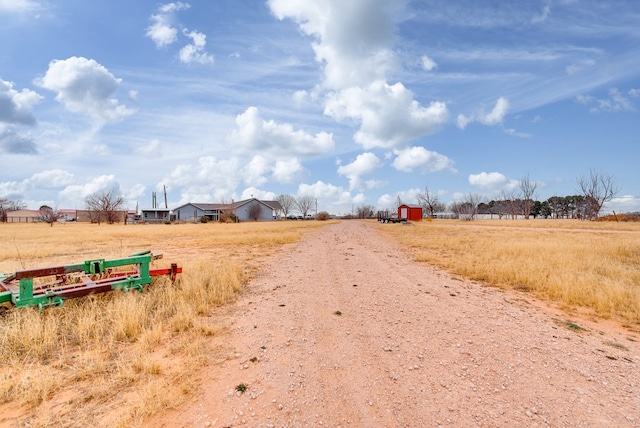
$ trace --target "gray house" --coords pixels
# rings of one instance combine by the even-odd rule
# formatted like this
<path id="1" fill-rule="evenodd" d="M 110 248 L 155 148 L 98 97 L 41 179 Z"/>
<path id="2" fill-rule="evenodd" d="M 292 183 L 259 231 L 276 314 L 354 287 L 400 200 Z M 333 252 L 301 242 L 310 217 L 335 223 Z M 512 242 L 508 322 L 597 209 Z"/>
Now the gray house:
<path id="1" fill-rule="evenodd" d="M 176 221 L 196 222 L 205 217 L 211 221 L 219 221 L 234 214 L 239 221 L 263 221 L 275 219 L 278 211 L 282 209 L 281 205 L 276 201 L 262 201 L 255 198 L 244 200 L 228 204 L 212 203 L 188 203 L 178 207 L 173 210 L 173 215 Z"/>

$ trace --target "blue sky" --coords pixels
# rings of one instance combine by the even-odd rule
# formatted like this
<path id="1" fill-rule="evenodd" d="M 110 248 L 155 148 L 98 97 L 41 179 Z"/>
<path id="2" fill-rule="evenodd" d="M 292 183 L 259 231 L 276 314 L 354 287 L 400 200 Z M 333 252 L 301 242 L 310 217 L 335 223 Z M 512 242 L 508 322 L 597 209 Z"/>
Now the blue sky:
<path id="1" fill-rule="evenodd" d="M 341 215 L 364 203 L 381 209 L 394 207 L 398 196 L 406 203 L 416 203 L 415 194 L 427 188 L 447 204 L 475 192 L 489 200 L 518 191 L 518 181 L 527 176 L 537 183 L 537 199 L 578 194 L 577 180 L 595 170 L 613 176 L 621 191 L 605 209 L 621 212 L 640 210 L 640 2 L 633 0 L 486 0 L 418 0 L 227 0 L 162 3 L 148 1 L 102 0 L 0 0 L 0 197 L 22 201 L 34 209 L 44 204 L 59 208 L 83 208 L 87 195 L 114 188 L 124 195 L 128 208 L 151 207 L 152 193 L 166 190 L 170 208 L 189 202 L 229 202 L 253 196 L 271 200 L 279 194 L 312 195 L 318 199 L 318 209 Z"/>

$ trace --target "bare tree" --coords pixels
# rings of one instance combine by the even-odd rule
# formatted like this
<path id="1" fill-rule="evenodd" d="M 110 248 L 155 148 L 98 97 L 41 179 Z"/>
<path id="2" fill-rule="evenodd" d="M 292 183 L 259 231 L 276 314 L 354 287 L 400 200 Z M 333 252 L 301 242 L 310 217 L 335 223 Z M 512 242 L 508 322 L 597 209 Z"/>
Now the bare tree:
<path id="1" fill-rule="evenodd" d="M 477 193 L 470 193 L 465 196 L 461 202 L 457 207 L 457 210 L 459 218 L 465 220 L 474 220 L 478 213 L 478 206 L 483 200 L 482 196 Z"/>
<path id="2" fill-rule="evenodd" d="M 255 221 L 257 221 L 260 219 L 261 211 L 261 204 L 257 202 L 254 201 L 250 206 L 248 211 L 249 217 Z"/>
<path id="3" fill-rule="evenodd" d="M 55 222 L 59 221 L 57 220 L 63 216 L 54 211 L 54 209 L 46 205 L 42 205 L 39 209 L 39 212 L 41 220 L 47 223 L 52 227 Z"/>
<path id="4" fill-rule="evenodd" d="M 305 219 L 307 218 L 307 215 L 314 205 L 316 200 L 313 196 L 309 195 L 303 195 L 296 198 L 296 204 L 295 202 L 296 207 Z"/>
<path id="5" fill-rule="evenodd" d="M 110 191 L 97 192 L 89 196 L 85 199 L 85 202 L 87 209 L 90 213 L 90 218 L 92 222 L 94 221 L 99 224 L 103 221 L 112 224 L 118 221 L 118 211 L 123 207 L 124 199 L 121 195 L 117 195 L 114 190 L 108 190 Z"/>
<path id="6" fill-rule="evenodd" d="M 442 210 L 443 205 L 439 200 L 437 195 L 433 193 L 429 192 L 428 187 L 425 187 L 425 191 L 422 193 L 418 193 L 417 198 L 420 204 L 425 211 L 429 217 L 434 217 L 436 211 Z"/>
<path id="7" fill-rule="evenodd" d="M 296 199 L 294 196 L 287 194 L 282 194 L 276 197 L 276 201 L 280 203 L 281 207 L 282 214 L 285 218 L 289 216 L 290 213 L 295 209 L 296 205 Z"/>
<path id="8" fill-rule="evenodd" d="M 537 187 L 537 182 L 530 180 L 529 174 L 528 174 L 522 178 L 519 183 L 519 186 L 522 198 L 522 202 L 523 214 L 525 219 L 529 219 L 534 200 Z"/>
<path id="9" fill-rule="evenodd" d="M 358 207 L 357 206 L 356 213 L 357 218 L 359 218 L 364 219 L 373 217 L 374 211 L 374 207 L 370 205 L 362 205 Z"/>
<path id="10" fill-rule="evenodd" d="M 611 175 L 591 169 L 588 176 L 583 176 L 578 179 L 578 185 L 580 191 L 584 197 L 589 209 L 585 213 L 585 217 L 593 219 L 597 218 L 604 204 L 612 199 L 621 190 Z"/>

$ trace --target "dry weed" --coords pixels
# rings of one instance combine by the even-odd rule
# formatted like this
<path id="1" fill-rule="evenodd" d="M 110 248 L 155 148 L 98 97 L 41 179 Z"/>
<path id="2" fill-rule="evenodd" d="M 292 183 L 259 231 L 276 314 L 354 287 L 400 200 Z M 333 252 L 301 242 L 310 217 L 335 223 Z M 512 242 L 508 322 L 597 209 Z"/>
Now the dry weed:
<path id="1" fill-rule="evenodd" d="M 640 247 L 640 224 L 551 220 L 458 222 L 460 221 L 436 221 L 416 223 L 409 227 L 382 228 L 412 248 L 415 258 L 446 269 L 454 273 L 489 284 L 530 292 L 541 298 L 555 301 L 568 308 L 587 308 L 600 317 L 609 318 L 613 317 L 625 322 L 640 323 L 640 271 L 639 267 Z"/>
<path id="2" fill-rule="evenodd" d="M 27 268 L 62 265 L 95 259 L 124 257 L 145 249 L 164 253 L 164 259 L 154 263 L 161 266 L 177 261 L 184 269 L 175 284 L 165 277 L 157 278 L 142 294 L 136 291 L 108 293 L 67 301 L 62 308 L 49 308 L 41 313 L 32 308 L 10 309 L 4 314 L 0 328 L 0 410 L 3 405 L 27 404 L 32 411 L 16 420 L 17 425 L 24 422 L 34 426 L 139 426 L 144 417 L 178 404 L 198 388 L 197 370 L 209 362 L 211 352 L 207 338 L 220 330 L 208 317 L 214 308 L 234 301 L 255 268 L 255 260 L 280 246 L 297 241 L 305 230 L 324 225 L 329 222 L 270 222 L 266 223 L 156 225 L 142 226 L 67 224 L 51 227 L 38 224 L 0 225 L 4 238 L 0 243 L 0 272 L 11 272 Z M 48 409 L 63 386 L 65 390 L 65 405 Z"/>

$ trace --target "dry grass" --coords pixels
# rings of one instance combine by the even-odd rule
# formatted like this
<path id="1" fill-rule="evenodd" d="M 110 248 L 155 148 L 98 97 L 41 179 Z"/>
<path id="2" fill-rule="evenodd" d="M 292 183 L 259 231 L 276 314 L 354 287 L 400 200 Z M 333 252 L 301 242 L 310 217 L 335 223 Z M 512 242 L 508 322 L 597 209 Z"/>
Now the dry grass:
<path id="1" fill-rule="evenodd" d="M 209 363 L 211 352 L 208 338 L 224 327 L 216 324 L 209 316 L 214 308 L 234 301 L 256 268 L 260 258 L 285 244 L 296 242 L 306 230 L 329 223 L 325 222 L 271 222 L 267 223 L 114 226 L 81 224 L 35 225 L 0 225 L 0 272 L 11 272 L 27 268 L 68 264 L 96 258 L 120 258 L 145 249 L 164 254 L 164 258 L 153 265 L 164 266 L 176 261 L 184 268 L 175 285 L 166 278 L 158 278 L 142 293 L 109 293 L 68 301 L 60 308 L 50 308 L 41 313 L 32 308 L 7 310 L 0 318 L 0 424 L 9 423 L 36 426 L 139 426 L 145 417 L 177 405 L 198 390 L 198 369 Z"/>
<path id="2" fill-rule="evenodd" d="M 503 220 L 464 222 L 459 221 L 433 220 L 402 226 L 381 228 L 412 248 L 412 252 L 417 260 L 427 262 L 456 274 L 492 285 L 530 292 L 538 297 L 560 303 L 565 309 L 586 311 L 600 317 L 617 319 L 627 326 L 637 328 L 640 323 L 640 223 L 613 223 L 564 220 L 539 220 L 519 221 Z"/>

